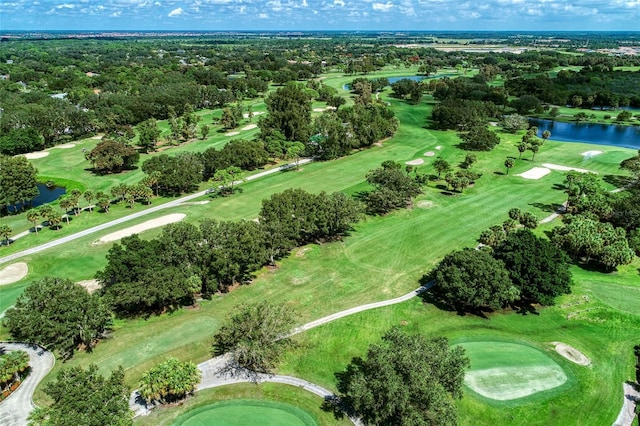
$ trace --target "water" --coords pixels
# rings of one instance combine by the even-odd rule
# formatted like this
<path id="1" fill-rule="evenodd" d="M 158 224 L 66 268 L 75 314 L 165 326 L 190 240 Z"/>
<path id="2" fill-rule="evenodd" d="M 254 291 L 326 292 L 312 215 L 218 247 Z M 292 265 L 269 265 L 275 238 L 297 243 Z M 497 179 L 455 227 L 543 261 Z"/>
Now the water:
<path id="1" fill-rule="evenodd" d="M 57 199 L 66 193 L 66 188 L 59 186 L 53 186 L 49 187 L 42 183 L 37 183 L 37 186 L 40 193 L 32 200 L 31 205 L 33 207 L 37 207 L 44 204 L 48 203 Z M 22 203 L 18 203 L 15 207 L 19 210 L 22 206 Z M 11 206 L 10 212 L 14 210 Z"/>
<path id="2" fill-rule="evenodd" d="M 408 79 L 414 81 L 419 81 L 445 77 L 454 75 L 456 74 L 452 74 L 443 73 L 441 74 L 437 74 L 429 76 L 418 76 L 414 75 L 412 76 L 408 76 L 388 77 L 387 79 L 390 85 L 398 81 L 404 79 Z M 343 90 L 348 91 L 352 90 L 350 84 L 343 84 Z M 378 78 L 382 77 L 375 77 L 370 79 L 372 80 Z"/>
<path id="3" fill-rule="evenodd" d="M 538 136 L 540 137 L 545 130 L 549 130 L 551 134 L 550 140 L 569 142 L 575 142 L 596 144 L 622 147 L 634 149 L 640 149 L 640 126 L 631 126 L 585 123 L 567 123 L 548 120 L 530 119 L 530 124 L 538 127 Z"/>

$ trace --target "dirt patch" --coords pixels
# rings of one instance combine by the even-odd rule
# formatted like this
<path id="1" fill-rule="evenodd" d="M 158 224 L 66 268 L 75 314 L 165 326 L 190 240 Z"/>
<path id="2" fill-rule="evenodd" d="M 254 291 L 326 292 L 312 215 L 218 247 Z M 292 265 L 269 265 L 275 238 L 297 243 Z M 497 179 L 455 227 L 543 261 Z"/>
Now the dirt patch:
<path id="1" fill-rule="evenodd" d="M 559 165 L 548 163 L 543 163 L 542 166 L 552 170 L 563 171 L 576 171 L 582 173 L 598 173 L 589 170 L 578 168 Z"/>
<path id="2" fill-rule="evenodd" d="M 296 257 L 303 257 L 307 252 L 311 250 L 311 248 L 307 247 L 305 248 L 303 248 L 297 251 L 295 254 Z"/>
<path id="3" fill-rule="evenodd" d="M 551 342 L 555 347 L 556 352 L 566 359 L 576 364 L 584 366 L 589 366 L 591 363 L 590 359 L 581 352 L 571 346 L 561 342 Z"/>
<path id="4" fill-rule="evenodd" d="M 535 167 L 523 173 L 515 175 L 522 177 L 526 179 L 537 180 L 545 176 L 550 173 L 551 173 L 551 169 L 544 167 Z"/>
<path id="5" fill-rule="evenodd" d="M 24 262 L 19 262 L 5 267 L 5 268 L 0 270 L 0 285 L 5 285 L 14 283 L 21 280 L 28 274 L 28 265 Z"/>
<path id="6" fill-rule="evenodd" d="M 327 109 L 325 108 L 314 108 L 313 111 L 316 112 L 323 112 Z"/>
<path id="7" fill-rule="evenodd" d="M 415 159 L 417 160 L 413 160 L 405 162 L 406 165 L 417 166 L 424 164 L 424 160 L 422 159 Z"/>
<path id="8" fill-rule="evenodd" d="M 38 151 L 40 152 L 35 152 L 23 154 L 25 158 L 30 159 L 36 159 L 45 157 L 49 155 L 49 152 L 47 151 Z"/>
<path id="9" fill-rule="evenodd" d="M 435 152 L 431 151 L 429 151 L 424 153 L 424 156 L 429 157 L 435 156 Z"/>
<path id="10" fill-rule="evenodd" d="M 103 137 L 103 135 L 97 135 L 92 137 L 89 139 L 96 140 L 101 140 Z"/>
<path id="11" fill-rule="evenodd" d="M 95 279 L 90 279 L 92 280 L 86 280 L 78 281 L 77 283 L 87 290 L 87 292 L 91 294 L 98 290 L 102 287 L 99 282 Z"/>
<path id="12" fill-rule="evenodd" d="M 227 136 L 234 136 L 240 134 L 240 132 L 238 131 L 230 131 L 232 132 L 228 132 L 223 135 Z"/>
<path id="13" fill-rule="evenodd" d="M 181 221 L 187 215 L 180 213 L 172 214 L 153 219 L 134 226 L 129 227 L 102 237 L 93 243 L 96 244 L 100 244 L 110 242 L 117 241 L 125 237 L 143 232 L 143 231 L 159 227 L 172 223 Z"/>
<path id="14" fill-rule="evenodd" d="M 255 124 L 251 124 L 244 126 L 241 130 L 245 131 L 247 130 L 251 130 L 257 128 L 257 125 Z"/>

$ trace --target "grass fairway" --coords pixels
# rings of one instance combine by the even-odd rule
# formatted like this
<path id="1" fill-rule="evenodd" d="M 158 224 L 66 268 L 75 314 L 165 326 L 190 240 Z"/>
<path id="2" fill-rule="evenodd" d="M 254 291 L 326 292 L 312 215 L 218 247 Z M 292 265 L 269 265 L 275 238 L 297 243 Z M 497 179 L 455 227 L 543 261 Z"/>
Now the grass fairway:
<path id="1" fill-rule="evenodd" d="M 197 408 L 184 414 L 174 422 L 174 426 L 236 426 L 253 425 L 276 426 L 284 425 L 291 426 L 314 426 L 319 425 L 311 416 L 302 410 L 291 405 L 269 401 L 251 400 L 240 399 L 231 401 L 223 402 Z"/>
<path id="2" fill-rule="evenodd" d="M 484 341 L 462 343 L 458 345 L 464 348 L 471 362 L 471 366 L 465 376 L 465 385 L 478 394 L 491 400 L 505 401 L 519 399 L 540 392 L 559 387 L 567 381 L 567 377 L 562 368 L 547 355 L 538 350 L 526 345 L 506 342 Z"/>

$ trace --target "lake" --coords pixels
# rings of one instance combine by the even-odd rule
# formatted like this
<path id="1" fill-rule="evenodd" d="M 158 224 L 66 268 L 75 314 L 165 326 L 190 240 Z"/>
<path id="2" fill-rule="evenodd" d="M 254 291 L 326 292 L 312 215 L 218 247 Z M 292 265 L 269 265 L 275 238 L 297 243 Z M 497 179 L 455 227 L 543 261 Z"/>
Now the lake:
<path id="1" fill-rule="evenodd" d="M 576 142 L 596 144 L 622 147 L 634 149 L 640 149 L 640 126 L 631 126 L 600 124 L 586 123 L 567 123 L 548 120 L 530 119 L 530 125 L 538 127 L 538 136 L 540 137 L 545 130 L 549 130 L 551 134 L 550 140 L 569 142 Z"/>
<path id="2" fill-rule="evenodd" d="M 48 203 L 57 199 L 61 196 L 66 193 L 66 188 L 59 186 L 54 186 L 48 187 L 43 183 L 36 183 L 39 191 L 39 195 L 34 198 L 31 203 L 31 207 L 37 207 L 44 204 Z M 20 209 L 23 203 L 19 203 L 15 206 Z M 13 207 L 10 209 L 13 210 Z"/>

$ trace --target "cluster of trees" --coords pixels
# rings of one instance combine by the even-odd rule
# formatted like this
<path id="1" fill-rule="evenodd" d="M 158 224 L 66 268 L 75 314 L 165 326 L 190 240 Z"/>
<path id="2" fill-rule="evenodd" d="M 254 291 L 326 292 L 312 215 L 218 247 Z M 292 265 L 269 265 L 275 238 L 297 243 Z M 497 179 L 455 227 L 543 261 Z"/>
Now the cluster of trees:
<path id="1" fill-rule="evenodd" d="M 89 352 L 112 324 L 112 314 L 108 307 L 98 295 L 91 295 L 81 286 L 67 279 L 45 277 L 32 283 L 17 299 L 15 305 L 6 311 L 4 323 L 14 339 L 38 344 L 50 350 L 56 350 L 65 358 L 70 358 L 78 347 L 82 347 Z"/>
<path id="2" fill-rule="evenodd" d="M 538 303 L 544 305 L 552 305 L 557 296 L 570 292 L 571 279 L 568 256 L 556 245 L 548 240 L 536 236 L 528 228 L 520 229 L 513 227 L 509 232 L 505 231 L 502 239 L 494 242 L 492 249 L 466 249 L 450 253 L 441 261 L 427 278 L 435 280 L 435 285 L 429 291 L 432 298 L 437 302 L 462 312 L 466 311 L 479 312 L 485 309 L 499 309 L 514 303 Z"/>
<path id="3" fill-rule="evenodd" d="M 425 89 L 424 85 L 421 82 L 409 79 L 401 79 L 391 85 L 392 91 L 392 96 L 401 99 L 405 99 L 410 104 L 415 105 L 419 104 Z"/>
<path id="4" fill-rule="evenodd" d="M 86 370 L 81 367 L 64 368 L 57 375 L 55 379 L 44 386 L 44 392 L 54 401 L 50 406 L 37 408 L 29 415 L 29 426 L 59 426 L 68 425 L 71 418 L 74 425 L 81 426 L 99 426 L 103 425 L 124 426 L 133 426 L 133 414 L 129 408 L 130 389 L 124 384 L 124 371 L 121 366 L 106 377 L 99 371 L 97 365 L 91 364 Z"/>
<path id="5" fill-rule="evenodd" d="M 23 209 L 29 202 L 39 194 L 37 186 L 37 171 L 33 165 L 23 156 L 10 157 L 0 154 L 0 212 L 13 210 L 16 214 L 19 209 Z"/>
<path id="6" fill-rule="evenodd" d="M 107 139 L 103 139 L 90 151 L 85 154 L 85 158 L 91 162 L 95 172 L 99 174 L 116 173 L 126 170 L 130 170 L 135 166 L 139 159 L 139 153 L 136 148 L 124 142 Z"/>
<path id="7" fill-rule="evenodd" d="M 27 375 L 30 369 L 29 360 L 29 356 L 27 352 L 19 350 L 15 350 L 0 355 L 0 401 L 6 398 L 13 390 Z"/>
<path id="8" fill-rule="evenodd" d="M 360 217 L 361 209 L 358 202 L 341 193 L 327 194 L 311 194 L 299 189 L 291 189 L 263 201 L 259 221 L 224 222 L 204 221 L 199 227 L 185 223 L 171 224 L 164 228 L 159 238 L 151 240 L 142 240 L 136 236 L 126 237 L 111 248 L 107 256 L 108 265 L 95 276 L 103 285 L 102 292 L 107 303 L 120 315 L 137 315 L 143 313 L 157 313 L 187 304 L 194 304 L 197 293 L 211 294 L 217 291 L 226 291 L 230 285 L 248 282 L 258 269 L 288 254 L 292 248 L 306 243 L 336 239 L 344 235 Z"/>
<path id="9" fill-rule="evenodd" d="M 152 368 L 143 375 L 138 392 L 143 399 L 148 403 L 158 403 L 163 404 L 172 403 L 183 399 L 194 392 L 201 378 L 201 372 L 193 362 L 182 362 L 175 358 L 171 357 Z"/>
<path id="10" fill-rule="evenodd" d="M 461 193 L 483 175 L 471 169 L 477 160 L 477 156 L 474 154 L 467 154 L 460 165 L 460 169 L 454 172 L 450 163 L 441 157 L 436 158 L 433 163 L 434 170 L 437 174 L 438 181 L 445 172 L 444 180 L 447 185 L 447 190 L 452 189 L 457 190 Z"/>
<path id="11" fill-rule="evenodd" d="M 396 327 L 385 333 L 380 343 L 371 345 L 368 349 L 366 359 L 354 358 L 344 371 L 336 374 L 342 402 L 354 411 L 367 425 L 411 425 L 428 426 L 457 424 L 457 412 L 454 401 L 462 398 L 464 374 L 470 363 L 461 347 L 451 347 L 446 338 L 434 338 L 428 339 L 420 335 L 408 335 Z"/>
<path id="12" fill-rule="evenodd" d="M 367 181 L 374 189 L 363 196 L 364 200 L 367 205 L 367 209 L 368 213 L 382 215 L 397 209 L 404 208 L 411 206 L 413 198 L 423 192 L 421 187 L 424 182 L 421 175 L 417 175 L 412 176 L 400 163 L 393 161 L 386 161 L 381 164 L 381 167 L 371 170 L 366 177 Z"/>

